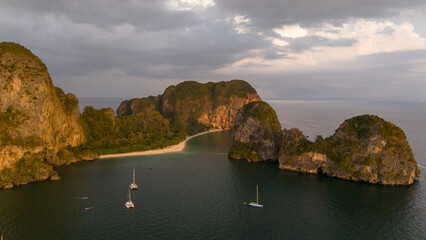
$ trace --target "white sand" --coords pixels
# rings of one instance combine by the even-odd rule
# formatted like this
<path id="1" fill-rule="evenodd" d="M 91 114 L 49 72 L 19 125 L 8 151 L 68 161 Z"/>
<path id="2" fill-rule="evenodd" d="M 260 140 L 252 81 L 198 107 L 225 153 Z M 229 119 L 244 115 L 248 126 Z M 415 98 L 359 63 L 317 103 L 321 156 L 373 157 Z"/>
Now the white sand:
<path id="1" fill-rule="evenodd" d="M 188 137 L 183 141 L 178 144 L 166 147 L 166 148 L 151 150 L 142 151 L 125 153 L 115 154 L 100 155 L 99 157 L 100 159 L 105 158 L 113 158 L 122 157 L 133 156 L 150 155 L 161 154 L 166 153 L 179 152 L 183 150 L 185 146 L 187 141 L 192 138 L 205 134 L 215 132 L 228 130 L 226 129 L 213 129 L 215 130 L 211 130 L 199 133 L 195 135 Z"/>

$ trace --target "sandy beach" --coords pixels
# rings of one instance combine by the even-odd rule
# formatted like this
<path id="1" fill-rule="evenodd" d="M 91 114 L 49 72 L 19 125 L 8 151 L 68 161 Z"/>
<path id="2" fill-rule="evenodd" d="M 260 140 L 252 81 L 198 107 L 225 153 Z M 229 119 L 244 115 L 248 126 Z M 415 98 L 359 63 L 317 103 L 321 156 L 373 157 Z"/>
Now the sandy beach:
<path id="1" fill-rule="evenodd" d="M 114 158 L 121 157 L 134 156 L 149 155 L 162 154 L 166 153 L 179 152 L 183 150 L 185 146 L 187 141 L 192 138 L 205 134 L 211 133 L 213 132 L 224 131 L 228 129 L 213 129 L 215 130 L 211 130 L 199 133 L 195 135 L 188 137 L 183 141 L 178 144 L 170 146 L 160 149 L 149 150 L 143 151 L 124 153 L 114 154 L 100 155 L 99 157 L 100 159 L 105 158 Z"/>

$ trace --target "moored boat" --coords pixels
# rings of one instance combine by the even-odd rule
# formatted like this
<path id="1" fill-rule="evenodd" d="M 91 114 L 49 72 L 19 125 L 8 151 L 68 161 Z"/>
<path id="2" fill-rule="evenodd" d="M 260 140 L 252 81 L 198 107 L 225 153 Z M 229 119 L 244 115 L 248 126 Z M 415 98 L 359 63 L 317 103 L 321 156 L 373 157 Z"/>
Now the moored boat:
<path id="1" fill-rule="evenodd" d="M 261 208 L 264 206 L 261 204 L 259 204 L 259 196 L 258 185 L 256 185 L 256 193 L 257 191 L 256 198 L 256 202 L 251 202 L 250 201 L 249 206 Z"/>

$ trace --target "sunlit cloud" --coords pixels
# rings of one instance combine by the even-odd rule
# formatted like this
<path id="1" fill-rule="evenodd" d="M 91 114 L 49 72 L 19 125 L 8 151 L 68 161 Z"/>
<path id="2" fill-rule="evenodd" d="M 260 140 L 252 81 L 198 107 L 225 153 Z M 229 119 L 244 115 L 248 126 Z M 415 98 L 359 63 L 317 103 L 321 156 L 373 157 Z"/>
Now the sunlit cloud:
<path id="1" fill-rule="evenodd" d="M 275 32 L 283 37 L 288 38 L 296 38 L 305 37 L 308 33 L 308 31 L 306 29 L 302 28 L 298 25 L 284 25 L 280 28 L 275 28 L 273 29 L 274 31 Z"/>
<path id="2" fill-rule="evenodd" d="M 398 24 L 388 21 L 383 22 L 377 21 L 369 21 L 361 19 L 353 22 L 345 23 L 340 27 L 336 27 L 329 25 L 325 25 L 322 30 L 315 33 L 315 35 L 330 39 L 334 39 L 351 38 L 356 40 L 355 44 L 349 47 L 315 47 L 312 53 L 315 51 L 318 58 L 329 59 L 353 58 L 357 56 L 377 53 L 403 51 L 406 50 L 417 50 L 426 49 L 426 39 L 421 37 L 415 30 L 414 26 L 410 22 L 405 22 Z M 323 54 L 323 57 L 318 56 Z"/>
<path id="3" fill-rule="evenodd" d="M 214 0 L 170 0 L 166 2 L 166 4 L 169 8 L 177 10 L 203 10 L 209 7 L 211 7 L 215 6 L 215 4 Z"/>
<path id="4" fill-rule="evenodd" d="M 269 38 L 271 39 L 273 44 L 279 46 L 279 47 L 283 47 L 289 45 L 289 43 L 288 42 L 278 38 Z"/>

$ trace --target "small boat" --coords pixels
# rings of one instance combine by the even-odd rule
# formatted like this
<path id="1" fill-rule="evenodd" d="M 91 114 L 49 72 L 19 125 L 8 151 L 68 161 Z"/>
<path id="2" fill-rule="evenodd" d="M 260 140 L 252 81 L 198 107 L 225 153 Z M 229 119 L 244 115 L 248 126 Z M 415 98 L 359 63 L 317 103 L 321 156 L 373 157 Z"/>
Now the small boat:
<path id="1" fill-rule="evenodd" d="M 256 202 L 251 202 L 250 201 L 249 206 L 261 208 L 264 206 L 260 204 L 259 203 L 259 196 L 258 185 L 256 185 L 256 189 L 257 193 Z"/>
<path id="2" fill-rule="evenodd" d="M 130 184 L 130 188 L 131 190 L 135 190 L 139 188 L 138 187 L 136 183 L 135 182 L 135 169 L 133 169 L 133 183 Z"/>
<path id="3" fill-rule="evenodd" d="M 129 196 L 128 194 L 129 198 L 129 199 L 125 204 L 125 206 L 128 208 L 134 208 L 134 205 L 132 201 L 131 202 L 131 197 L 130 188 L 129 190 Z"/>

